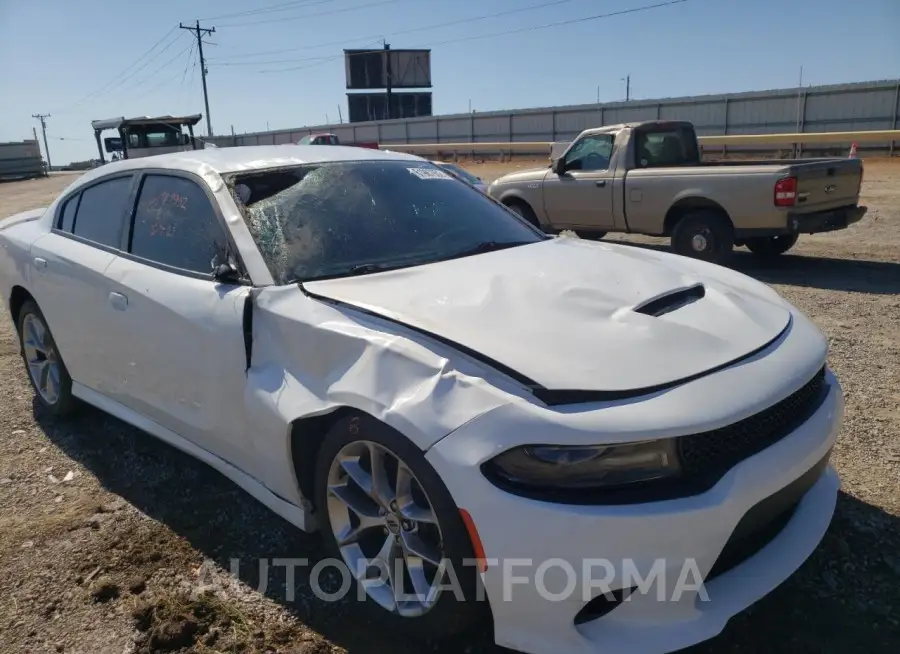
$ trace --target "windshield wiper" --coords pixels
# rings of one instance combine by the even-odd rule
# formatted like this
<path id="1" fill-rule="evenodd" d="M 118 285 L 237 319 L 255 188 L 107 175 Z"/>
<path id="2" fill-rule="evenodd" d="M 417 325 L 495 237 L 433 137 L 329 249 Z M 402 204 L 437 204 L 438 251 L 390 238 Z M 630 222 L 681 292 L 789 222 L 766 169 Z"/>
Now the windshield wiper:
<path id="1" fill-rule="evenodd" d="M 409 264 L 401 265 L 395 265 L 366 263 L 353 266 L 349 270 L 349 275 L 361 275 L 387 271 L 404 267 Z"/>

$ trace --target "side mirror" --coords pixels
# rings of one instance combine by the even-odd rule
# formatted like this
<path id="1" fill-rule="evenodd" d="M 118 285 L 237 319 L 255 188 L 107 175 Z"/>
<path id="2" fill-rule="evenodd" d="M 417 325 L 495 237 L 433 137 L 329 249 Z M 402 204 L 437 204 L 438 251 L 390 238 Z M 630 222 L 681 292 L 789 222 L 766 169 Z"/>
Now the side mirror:
<path id="1" fill-rule="evenodd" d="M 563 175 L 565 172 L 565 161 L 561 156 L 552 160 L 551 168 L 554 173 L 558 175 Z"/>
<path id="2" fill-rule="evenodd" d="M 241 275 L 235 266 L 229 262 L 216 265 L 213 272 L 213 276 L 216 282 L 224 284 L 238 284 L 241 280 Z"/>

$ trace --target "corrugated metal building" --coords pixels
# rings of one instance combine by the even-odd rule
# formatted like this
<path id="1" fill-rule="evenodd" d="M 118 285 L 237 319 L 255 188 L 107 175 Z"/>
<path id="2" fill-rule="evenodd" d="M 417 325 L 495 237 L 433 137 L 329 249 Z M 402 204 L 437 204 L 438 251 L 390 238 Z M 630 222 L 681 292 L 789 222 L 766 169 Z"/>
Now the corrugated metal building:
<path id="1" fill-rule="evenodd" d="M 692 121 L 700 135 L 843 131 L 896 129 L 900 120 L 900 81 L 893 80 L 837 85 L 689 97 L 463 114 L 364 123 L 323 125 L 213 138 L 213 142 L 220 146 L 291 143 L 312 132 L 333 132 L 344 142 L 377 141 L 384 144 L 521 141 L 558 141 L 570 139 L 586 128 L 625 122 L 660 119 Z M 869 143 L 866 149 L 894 151 L 893 144 Z"/>

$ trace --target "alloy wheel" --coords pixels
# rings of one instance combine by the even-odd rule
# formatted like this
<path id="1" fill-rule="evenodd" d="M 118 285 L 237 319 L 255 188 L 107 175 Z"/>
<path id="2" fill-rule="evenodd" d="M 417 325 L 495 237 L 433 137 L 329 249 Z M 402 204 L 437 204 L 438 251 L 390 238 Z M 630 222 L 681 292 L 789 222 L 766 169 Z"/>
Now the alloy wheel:
<path id="1" fill-rule="evenodd" d="M 404 617 L 417 617 L 425 614 L 438 602 L 442 589 L 444 552 L 440 525 L 426 492 L 410 468 L 396 455 L 382 445 L 369 441 L 356 441 L 343 447 L 334 458 L 329 470 L 327 485 L 327 510 L 329 522 L 340 553 L 351 574 L 362 586 L 370 598 L 386 610 Z"/>
<path id="2" fill-rule="evenodd" d="M 60 392 L 60 364 L 57 352 L 46 326 L 40 317 L 32 313 L 28 313 L 23 320 L 23 351 L 29 373 L 34 385 L 44 402 L 53 406 L 58 401 Z"/>

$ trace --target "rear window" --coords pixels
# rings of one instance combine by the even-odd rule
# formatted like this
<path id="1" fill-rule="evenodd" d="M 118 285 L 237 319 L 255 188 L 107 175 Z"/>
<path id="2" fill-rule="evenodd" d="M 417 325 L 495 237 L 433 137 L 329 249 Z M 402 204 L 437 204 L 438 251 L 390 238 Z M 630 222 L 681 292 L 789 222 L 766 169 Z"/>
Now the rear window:
<path id="1" fill-rule="evenodd" d="M 244 205 L 245 217 L 251 232 L 277 283 L 358 274 L 367 266 L 400 267 L 425 264 L 459 256 L 487 242 L 494 249 L 537 242 L 548 238 L 517 216 L 456 177 L 431 164 L 412 160 L 325 163 L 238 176 L 233 180 L 236 200 Z"/>
<path id="2" fill-rule="evenodd" d="M 679 126 L 668 129 L 658 128 L 650 130 L 637 130 L 634 135 L 636 152 L 635 160 L 638 168 L 664 167 L 697 164 L 700 158 L 694 130 L 687 126 Z"/>
<path id="3" fill-rule="evenodd" d="M 132 182 L 131 175 L 112 179 L 95 184 L 82 191 L 75 219 L 73 231 L 75 235 L 102 245 L 118 248 L 120 245 L 123 220 L 127 212 Z"/>

